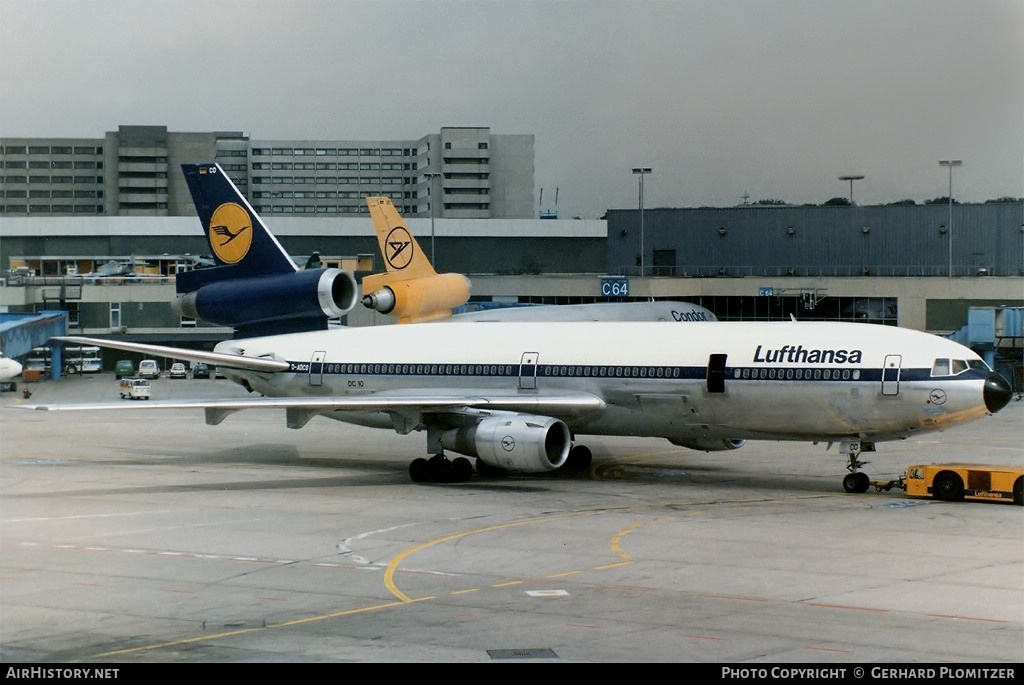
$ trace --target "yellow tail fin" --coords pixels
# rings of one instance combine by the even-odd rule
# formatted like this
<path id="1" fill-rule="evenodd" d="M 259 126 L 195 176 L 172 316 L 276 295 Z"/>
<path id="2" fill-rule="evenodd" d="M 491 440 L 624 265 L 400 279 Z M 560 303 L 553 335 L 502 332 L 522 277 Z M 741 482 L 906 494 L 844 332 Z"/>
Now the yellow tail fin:
<path id="1" fill-rule="evenodd" d="M 406 226 L 402 218 L 388 197 L 366 197 L 367 204 L 376 231 L 380 249 L 388 272 L 399 276 L 402 280 L 433 275 L 436 273 L 428 258 Z"/>

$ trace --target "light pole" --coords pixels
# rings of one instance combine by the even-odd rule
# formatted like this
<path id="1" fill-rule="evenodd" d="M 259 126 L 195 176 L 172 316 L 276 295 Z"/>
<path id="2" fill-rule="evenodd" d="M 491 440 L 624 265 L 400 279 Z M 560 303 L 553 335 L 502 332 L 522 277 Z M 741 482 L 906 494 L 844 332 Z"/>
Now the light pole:
<path id="1" fill-rule="evenodd" d="M 640 227 L 640 247 L 641 251 L 640 258 L 640 277 L 643 278 L 645 271 L 645 251 L 644 240 L 645 236 L 644 223 L 644 193 L 643 189 L 644 183 L 644 176 L 651 173 L 652 169 L 648 167 L 636 167 L 632 169 L 632 173 L 639 176 L 639 205 Z"/>
<path id="2" fill-rule="evenodd" d="M 428 196 L 430 197 L 431 225 L 431 262 L 436 268 L 435 257 L 435 201 L 433 189 L 434 184 L 433 179 L 442 175 L 437 172 L 427 172 L 423 175 L 428 179 Z"/>
<path id="3" fill-rule="evenodd" d="M 838 180 L 849 181 L 850 187 L 850 202 L 851 206 L 854 205 L 853 186 L 853 181 L 857 180 L 861 180 L 866 177 L 863 175 L 845 175 L 838 177 Z"/>
<path id="4" fill-rule="evenodd" d="M 949 261 L 948 265 L 949 273 L 949 277 L 953 277 L 953 232 L 952 209 L 952 175 L 953 167 L 962 165 L 962 160 L 940 160 L 938 165 L 948 167 L 949 171 L 948 210 L 948 243 Z"/>

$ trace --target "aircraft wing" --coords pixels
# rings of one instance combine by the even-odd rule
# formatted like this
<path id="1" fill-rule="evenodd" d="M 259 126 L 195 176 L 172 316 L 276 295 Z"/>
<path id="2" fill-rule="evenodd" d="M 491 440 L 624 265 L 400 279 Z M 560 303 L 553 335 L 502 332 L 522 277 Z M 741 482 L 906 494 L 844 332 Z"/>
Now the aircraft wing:
<path id="1" fill-rule="evenodd" d="M 416 409 L 426 412 L 465 409 L 486 409 L 543 413 L 554 412 L 560 414 L 598 410 L 605 408 L 605 402 L 597 396 L 586 393 L 572 393 L 549 396 L 523 396 L 512 394 L 496 394 L 487 396 L 446 394 L 436 395 L 406 394 L 390 392 L 355 396 L 291 397 L 249 397 L 234 399 L 161 401 L 138 403 L 126 403 L 16 404 L 10 408 L 50 411 L 161 409 L 198 409 L 237 410 L 261 408 L 357 411 L 380 411 Z"/>
<path id="2" fill-rule="evenodd" d="M 605 401 L 590 393 L 566 393 L 555 395 L 522 395 L 511 393 L 498 393 L 485 396 L 471 392 L 438 394 L 383 392 L 375 394 L 356 396 L 296 397 L 252 397 L 235 399 L 195 400 L 133 403 L 19 404 L 11 408 L 44 411 L 134 410 L 167 409 L 204 409 L 207 424 L 217 425 L 228 415 L 246 409 L 286 409 L 288 427 L 300 428 L 314 416 L 334 412 L 372 413 L 381 412 L 391 413 L 397 431 L 404 433 L 413 429 L 424 414 L 449 414 L 453 416 L 470 411 L 511 411 L 565 418 L 604 409 Z"/>
<path id="3" fill-rule="evenodd" d="M 288 371 L 290 367 L 286 361 L 263 357 L 246 357 L 246 356 L 186 349 L 182 348 L 105 339 L 71 336 L 54 337 L 62 342 L 97 346 L 134 352 L 149 355 L 211 364 L 220 367 L 270 373 Z"/>
<path id="4" fill-rule="evenodd" d="M 591 393 L 523 394 L 513 392 L 483 393 L 473 387 L 440 391 L 389 391 L 353 396 L 247 397 L 237 399 L 197 400 L 133 403 L 21 404 L 14 408 L 47 411 L 161 409 L 204 409 L 207 424 L 218 424 L 229 414 L 246 409 L 286 409 L 288 427 L 300 428 L 315 415 L 337 413 L 389 413 L 398 431 L 406 432 L 403 427 L 413 430 L 425 414 L 447 414 L 453 417 L 461 413 L 473 411 L 505 411 L 530 413 L 558 418 L 567 418 L 603 409 L 606 401 Z M 288 362 L 276 359 L 192 350 L 174 347 L 74 336 L 55 338 L 68 343 L 95 345 L 164 357 L 208 363 L 219 367 L 267 373 L 283 372 L 290 369 Z"/>

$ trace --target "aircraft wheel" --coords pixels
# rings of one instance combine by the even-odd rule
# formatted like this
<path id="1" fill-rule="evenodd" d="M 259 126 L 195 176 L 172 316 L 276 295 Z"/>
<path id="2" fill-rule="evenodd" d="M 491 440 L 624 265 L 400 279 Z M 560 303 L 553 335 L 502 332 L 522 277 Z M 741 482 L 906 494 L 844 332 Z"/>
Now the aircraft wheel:
<path id="1" fill-rule="evenodd" d="M 564 468 L 571 470 L 582 470 L 588 468 L 592 462 L 592 454 L 590 449 L 582 445 L 576 445 L 571 448 L 567 459 Z"/>
<path id="2" fill-rule="evenodd" d="M 854 472 L 846 475 L 843 479 L 843 487 L 846 492 L 851 493 L 862 493 L 867 491 L 870 485 L 870 480 L 868 476 L 861 472 Z"/>
<path id="3" fill-rule="evenodd" d="M 452 461 L 450 474 L 452 482 L 465 482 L 471 479 L 473 471 L 473 467 L 470 461 L 464 457 L 458 457 Z"/>
<path id="4" fill-rule="evenodd" d="M 944 501 L 962 501 L 964 494 L 964 485 L 962 480 L 957 474 L 946 471 L 936 475 L 933 482 L 932 493 L 935 498 Z"/>
<path id="5" fill-rule="evenodd" d="M 1020 506 L 1024 506 L 1024 477 L 1019 477 L 1015 482 L 1013 488 L 1013 503 Z"/>
<path id="6" fill-rule="evenodd" d="M 415 482 L 425 482 L 429 480 L 430 468 L 428 461 L 423 458 L 418 458 L 412 461 L 409 468 L 409 472 L 411 479 Z"/>
<path id="7" fill-rule="evenodd" d="M 442 454 L 438 454 L 431 457 L 428 461 L 430 479 L 436 482 L 444 483 L 450 481 L 452 469 L 452 463 L 447 457 Z"/>

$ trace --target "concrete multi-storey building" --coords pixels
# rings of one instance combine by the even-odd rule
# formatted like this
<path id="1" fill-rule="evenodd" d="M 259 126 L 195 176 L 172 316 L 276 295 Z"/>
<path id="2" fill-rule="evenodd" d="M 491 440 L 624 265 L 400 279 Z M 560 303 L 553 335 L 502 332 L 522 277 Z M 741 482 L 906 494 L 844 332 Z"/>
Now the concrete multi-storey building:
<path id="1" fill-rule="evenodd" d="M 185 133 L 168 131 L 166 126 L 122 126 L 100 138 L 0 138 L 0 216 L 102 215 L 109 216 L 189 216 L 195 212 L 179 169 L 181 163 L 211 160 L 221 164 L 260 213 L 268 215 L 329 216 L 361 215 L 367 212 L 363 196 L 388 195 L 405 215 L 416 217 L 491 219 L 522 219 L 534 217 L 534 135 L 493 134 L 488 127 L 444 127 L 439 132 L 408 140 L 257 140 L 235 131 Z"/>

